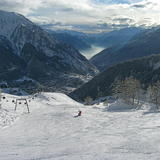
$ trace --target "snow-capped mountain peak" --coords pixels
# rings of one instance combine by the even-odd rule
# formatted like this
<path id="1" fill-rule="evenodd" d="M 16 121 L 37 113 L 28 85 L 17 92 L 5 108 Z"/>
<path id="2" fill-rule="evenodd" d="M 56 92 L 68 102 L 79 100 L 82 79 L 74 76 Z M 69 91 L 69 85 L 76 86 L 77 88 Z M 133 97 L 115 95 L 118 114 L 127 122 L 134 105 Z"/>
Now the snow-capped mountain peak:
<path id="1" fill-rule="evenodd" d="M 9 68 L 13 68 L 13 65 L 9 64 L 14 64 L 14 68 L 16 68 L 12 74 L 14 74 L 14 79 L 18 79 L 22 76 L 26 76 L 35 79 L 39 81 L 39 79 L 43 79 L 43 84 L 44 82 L 46 86 L 46 80 L 48 86 L 48 81 L 52 82 L 51 81 L 59 79 L 64 80 L 64 74 L 68 76 L 75 74 L 87 76 L 93 75 L 97 74 L 98 70 L 83 56 L 73 47 L 59 42 L 47 32 L 37 25 L 33 23 L 23 16 L 16 13 L 10 12 L 0 11 L 0 35 L 6 37 L 7 44 L 3 42 L 0 43 L 1 47 L 3 43 L 3 50 L 1 50 L 1 56 L 3 53 L 3 57 L 0 58 L 2 62 L 8 61 L 7 62 L 10 66 Z M 16 60 L 17 58 L 19 63 L 18 66 L 18 75 L 17 73 Z M 5 71 L 7 78 L 11 80 L 13 76 L 8 78 L 8 70 Z M 0 73 L 3 72 L 4 68 L 0 66 Z M 9 61 L 7 56 L 12 57 Z M 10 51 L 7 49 L 9 44 Z M 14 56 L 10 55 L 14 53 Z M 20 72 L 23 75 L 19 75 Z M 3 77 L 2 75 L 2 79 L 5 80 Z M 10 43 L 7 42 L 10 41 Z"/>
<path id="2" fill-rule="evenodd" d="M 7 12 L 0 10 L 0 34 L 5 36 L 9 38 L 15 29 L 18 25 L 33 25 L 33 23 L 23 16 L 19 14 L 12 12 Z"/>

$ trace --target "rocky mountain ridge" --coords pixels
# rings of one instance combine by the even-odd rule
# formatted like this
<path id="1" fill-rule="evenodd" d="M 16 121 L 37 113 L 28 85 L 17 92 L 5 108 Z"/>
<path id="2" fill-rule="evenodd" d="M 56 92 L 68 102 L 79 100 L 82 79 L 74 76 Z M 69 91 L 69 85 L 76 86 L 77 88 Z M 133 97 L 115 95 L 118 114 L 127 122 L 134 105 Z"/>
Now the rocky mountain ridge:
<path id="1" fill-rule="evenodd" d="M 15 80 L 20 77 L 27 76 L 36 80 L 38 83 L 47 85 L 45 82 L 57 80 L 57 83 L 63 81 L 62 77 L 64 76 L 69 79 L 70 75 L 75 75 L 75 77 L 79 75 L 92 77 L 96 75 L 99 71 L 92 64 L 73 47 L 59 42 L 48 34 L 47 32 L 27 19 L 25 17 L 15 13 L 6 12 L 4 11 L 0 11 L 0 24 L 1 46 L 3 46 L 3 50 L 0 54 L 10 64 L 14 64 L 14 68 L 12 65 L 12 71 L 15 75 L 12 77 L 8 77 L 10 81 Z M 17 66 L 21 72 L 19 72 L 16 74 L 13 72 L 15 67 L 17 70 Z M 0 72 L 0 80 L 7 80 Z M 4 68 L 1 70 L 7 74 L 8 74 L 8 70 Z M 82 80 L 80 84 L 84 83 Z M 18 67 L 19 63 L 22 64 Z"/>

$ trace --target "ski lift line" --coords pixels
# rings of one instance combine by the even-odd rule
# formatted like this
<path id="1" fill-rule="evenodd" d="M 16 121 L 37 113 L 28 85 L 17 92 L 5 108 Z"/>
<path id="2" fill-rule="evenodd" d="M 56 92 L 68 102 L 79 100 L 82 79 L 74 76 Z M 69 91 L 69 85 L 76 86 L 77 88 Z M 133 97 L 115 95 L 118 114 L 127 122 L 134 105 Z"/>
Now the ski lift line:
<path id="1" fill-rule="evenodd" d="M 28 113 L 30 113 L 29 107 L 28 104 L 27 99 L 23 98 L 21 99 L 16 99 L 15 108 L 15 112 L 17 109 L 17 105 L 18 101 L 25 101 L 25 103 L 27 107 Z"/>

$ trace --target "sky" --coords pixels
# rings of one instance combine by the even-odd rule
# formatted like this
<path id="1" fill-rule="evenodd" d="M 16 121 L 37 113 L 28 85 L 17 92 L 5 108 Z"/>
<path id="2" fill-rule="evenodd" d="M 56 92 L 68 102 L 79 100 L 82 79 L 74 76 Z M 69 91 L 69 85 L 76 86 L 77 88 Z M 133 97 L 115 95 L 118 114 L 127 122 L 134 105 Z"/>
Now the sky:
<path id="1" fill-rule="evenodd" d="M 111 30 L 123 28 L 131 26 L 139 26 L 146 27 L 155 26 L 160 24 L 160 0 L 0 0 L 0 9 L 3 10 L 17 12 L 25 16 L 36 23 L 42 25 L 47 28 L 52 29 L 60 29 L 75 30 L 85 32 L 96 32 L 111 31 Z"/>

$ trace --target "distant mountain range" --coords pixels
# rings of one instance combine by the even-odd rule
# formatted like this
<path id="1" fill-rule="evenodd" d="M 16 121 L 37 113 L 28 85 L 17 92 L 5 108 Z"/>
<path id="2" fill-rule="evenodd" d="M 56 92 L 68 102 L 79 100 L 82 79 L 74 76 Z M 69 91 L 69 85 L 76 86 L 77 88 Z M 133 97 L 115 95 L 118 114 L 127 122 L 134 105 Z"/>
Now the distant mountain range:
<path id="1" fill-rule="evenodd" d="M 108 82 L 113 76 L 112 81 L 114 81 L 114 73 L 116 73 L 120 76 L 122 76 L 116 72 L 120 69 L 116 68 L 116 64 L 126 61 L 138 58 L 160 53 L 159 40 L 160 42 L 160 28 L 153 28 L 149 30 L 145 30 L 141 28 L 126 28 L 108 33 L 94 34 L 89 34 L 73 31 L 47 31 L 38 26 L 23 16 L 19 14 L 11 12 L 0 11 L 0 86 L 6 84 L 11 87 L 19 87 L 29 90 L 33 90 L 36 88 L 42 87 L 50 91 L 61 91 L 66 92 L 78 87 L 92 78 L 99 73 L 97 68 L 101 71 L 105 71 L 83 86 L 81 87 L 86 91 L 86 95 L 80 88 L 71 94 L 77 96 L 80 92 L 80 99 L 83 99 L 88 94 L 89 96 L 93 94 L 97 96 L 95 89 L 96 87 L 101 88 L 101 84 L 104 87 L 103 83 L 110 86 L 113 85 Z M 83 56 L 82 56 L 78 50 L 83 50 L 91 48 L 91 45 L 107 46 L 107 49 L 106 49 L 92 58 L 91 58 L 90 62 Z M 133 62 L 125 62 L 132 65 L 136 68 L 140 64 L 134 65 L 137 63 Z M 121 69 L 122 65 L 128 66 L 125 64 L 119 64 Z M 104 78 L 107 82 L 102 82 Z M 95 91 L 95 93 L 90 93 L 90 91 Z M 94 86 L 90 85 L 93 81 Z M 140 72 L 136 70 L 136 74 Z M 103 77 L 107 76 L 107 80 Z M 145 70 L 147 67 L 145 63 Z M 132 71 L 135 68 L 131 68 Z M 121 70 L 119 71 L 123 75 Z M 107 92 L 110 92 L 109 88 Z"/>
<path id="2" fill-rule="evenodd" d="M 46 86 L 49 85 L 54 87 L 54 88 L 67 86 L 67 83 L 62 82 L 70 79 L 77 85 L 72 85 L 72 87 L 77 87 L 78 83 L 81 84 L 83 83 L 82 77 L 78 82 L 78 77 L 82 76 L 90 77 L 95 76 L 99 71 L 83 56 L 76 49 L 69 45 L 60 42 L 45 31 L 41 28 L 30 21 L 23 16 L 19 14 L 11 12 L 0 11 L 0 64 L 0 81 L 7 81 L 10 85 L 16 86 L 14 82 L 18 79 L 22 78 L 25 76 L 37 81 L 37 82 Z M 76 83 L 74 81 L 74 75 L 75 79 Z"/>
<path id="3" fill-rule="evenodd" d="M 61 31 L 62 32 L 58 31 L 57 32 L 55 31 L 48 31 L 51 35 L 52 36 L 58 40 L 59 41 L 63 43 L 68 44 L 72 46 L 78 50 L 80 51 L 83 50 L 89 49 L 91 48 L 91 44 L 88 42 L 87 37 L 88 39 L 87 35 L 78 33 L 76 34 L 75 32 L 71 33 L 73 32 Z"/>
<path id="4" fill-rule="evenodd" d="M 141 33 L 144 29 L 140 27 L 127 27 L 129 28 L 118 29 L 120 30 L 115 30 L 110 32 L 104 33 L 92 34 L 88 34 L 90 43 L 107 48 L 114 46 L 122 46 L 128 42 L 131 38 L 137 34 Z"/>
<path id="5" fill-rule="evenodd" d="M 94 99 L 105 96 L 109 96 L 112 95 L 112 88 L 114 84 L 117 80 L 123 80 L 128 77 L 132 77 L 138 79 L 143 85 L 144 89 L 145 89 L 151 84 L 157 82 L 160 78 L 160 54 L 156 55 L 154 55 L 143 58 L 141 58 L 130 61 L 123 62 L 108 68 L 90 81 L 71 93 L 70 94 L 71 97 L 75 99 L 80 101 L 84 101 L 86 97 L 91 97 Z"/>
<path id="6" fill-rule="evenodd" d="M 100 33 L 94 34 L 96 33 L 90 34 L 84 33 L 68 30 L 59 30 L 55 31 L 47 30 L 50 34 L 58 40 L 63 43 L 69 44 L 69 45 L 73 46 L 80 51 L 88 50 L 88 51 L 92 50 L 92 46 L 97 46 L 105 48 L 107 48 L 115 46 L 122 46 L 128 42 L 131 38 L 137 34 L 138 34 L 144 30 L 144 29 L 137 27 L 129 27 L 131 28 L 126 28 L 118 30 L 112 31 L 113 32 Z"/>
<path id="7" fill-rule="evenodd" d="M 102 71 L 111 66 L 118 63 L 133 59 L 137 59 L 136 58 L 148 56 L 152 54 L 159 54 L 160 52 L 160 31 L 159 27 L 157 27 L 155 28 L 149 29 L 142 32 L 134 36 L 128 43 L 123 46 L 115 46 L 104 50 L 98 54 L 91 58 L 90 62 L 94 64 L 98 69 Z"/>
<path id="8" fill-rule="evenodd" d="M 107 96 L 112 94 L 112 88 L 114 84 L 117 80 L 122 80 L 128 77 L 132 77 L 138 79 L 142 83 L 144 88 L 153 83 L 157 82 L 160 78 L 160 27 L 154 27 L 154 28 L 146 30 L 136 35 L 126 44 L 122 46 L 114 46 L 106 49 L 100 53 L 94 56 L 90 61 L 100 69 L 101 73 L 95 77 L 90 81 L 71 93 L 70 96 L 74 98 L 82 101 L 89 96 L 95 99 L 102 96 Z"/>

